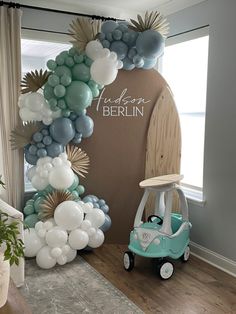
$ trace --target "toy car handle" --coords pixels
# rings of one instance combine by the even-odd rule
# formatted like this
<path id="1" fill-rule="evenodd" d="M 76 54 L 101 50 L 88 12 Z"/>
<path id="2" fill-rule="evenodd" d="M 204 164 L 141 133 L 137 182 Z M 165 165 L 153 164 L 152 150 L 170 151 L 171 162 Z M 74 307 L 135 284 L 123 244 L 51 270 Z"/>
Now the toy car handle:
<path id="1" fill-rule="evenodd" d="M 163 220 L 160 216 L 156 215 L 151 215 L 149 216 L 147 221 L 149 222 L 153 222 L 152 219 L 153 218 L 158 218 L 159 219 L 159 223 L 158 221 L 157 224 L 162 225 L 163 224 Z"/>

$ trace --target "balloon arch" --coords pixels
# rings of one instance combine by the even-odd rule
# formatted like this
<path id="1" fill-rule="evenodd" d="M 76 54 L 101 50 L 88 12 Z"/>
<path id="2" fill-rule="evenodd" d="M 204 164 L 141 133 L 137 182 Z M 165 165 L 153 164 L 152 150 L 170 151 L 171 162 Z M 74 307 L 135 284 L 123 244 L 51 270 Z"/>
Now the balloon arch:
<path id="1" fill-rule="evenodd" d="M 101 89 L 115 80 L 119 69 L 130 70 L 137 68 L 147 70 L 154 67 L 158 58 L 162 55 L 164 47 L 164 41 L 168 28 L 165 19 L 157 12 L 145 13 L 145 19 L 138 15 L 138 21 L 124 22 L 117 22 L 109 20 L 103 23 L 83 18 L 76 19 L 70 26 L 69 32 L 72 37 L 73 48 L 62 52 L 54 59 L 47 62 L 48 71 L 41 70 L 27 73 L 22 80 L 22 94 L 19 99 L 19 114 L 23 123 L 12 131 L 11 142 L 13 149 L 24 148 L 25 160 L 33 166 L 27 171 L 27 177 L 37 191 L 33 198 L 27 201 L 23 210 L 25 217 L 25 224 L 30 228 L 25 230 L 25 257 L 36 257 L 36 261 L 39 267 L 47 269 L 54 267 L 57 263 L 62 265 L 71 261 L 75 258 L 77 251 L 88 247 L 95 248 L 101 246 L 104 241 L 104 233 L 111 227 L 111 220 L 108 214 L 109 208 L 105 201 L 94 195 L 81 196 L 85 193 L 85 188 L 80 183 L 79 177 L 87 173 L 89 162 L 88 155 L 78 147 L 82 140 L 91 136 L 94 128 L 93 120 L 86 114 L 86 108 L 91 105 L 93 98 L 98 97 Z"/>

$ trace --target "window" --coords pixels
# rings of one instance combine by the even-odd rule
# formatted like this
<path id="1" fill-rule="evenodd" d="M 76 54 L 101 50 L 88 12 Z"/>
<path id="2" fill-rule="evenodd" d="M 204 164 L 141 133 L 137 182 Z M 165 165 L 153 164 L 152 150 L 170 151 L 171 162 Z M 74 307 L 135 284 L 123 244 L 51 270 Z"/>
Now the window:
<path id="1" fill-rule="evenodd" d="M 184 175 L 183 185 L 189 188 L 201 191 L 203 187 L 203 168 L 204 146 L 205 120 L 206 99 L 207 79 L 208 51 L 208 41 L 209 37 L 205 28 L 200 31 L 194 31 L 184 35 L 177 35 L 167 40 L 167 44 L 161 66 L 161 71 L 171 88 L 173 92 L 180 118 L 182 137 L 182 146 L 181 171 Z"/>
<path id="2" fill-rule="evenodd" d="M 48 37 L 44 40 L 45 39 L 28 39 L 28 37 L 35 38 L 35 34 L 28 36 L 28 32 L 25 37 L 21 41 L 22 66 L 22 77 L 28 72 L 33 70 L 46 69 L 46 62 L 50 59 L 54 59 L 60 52 L 64 50 L 68 50 L 71 46 L 70 44 L 67 44 L 65 38 L 61 38 L 61 42 L 52 42 L 51 40 L 55 41 L 55 36 L 57 40 L 57 35 L 53 34 L 54 36 L 53 38 Z M 25 161 L 24 171 L 25 175 L 24 177 L 25 187 L 25 192 L 33 191 L 34 189 L 31 184 L 26 175 L 27 170 L 32 166 Z"/>

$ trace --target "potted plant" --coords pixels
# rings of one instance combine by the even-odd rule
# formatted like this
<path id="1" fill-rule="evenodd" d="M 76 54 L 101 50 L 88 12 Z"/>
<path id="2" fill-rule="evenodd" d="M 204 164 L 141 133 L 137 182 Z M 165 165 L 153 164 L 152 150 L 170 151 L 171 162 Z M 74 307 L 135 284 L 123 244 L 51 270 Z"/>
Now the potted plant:
<path id="1" fill-rule="evenodd" d="M 14 218 L 4 213 L 0 210 L 0 308 L 6 303 L 7 299 L 9 283 L 10 275 L 10 266 L 14 264 L 19 265 L 19 258 L 24 256 L 24 250 L 23 252 L 24 246 L 22 240 L 17 238 L 19 234 L 18 227 L 19 222 L 16 218 L 13 222 L 9 222 L 9 218 Z M 3 183 L 0 175 L 0 186 L 5 188 Z"/>

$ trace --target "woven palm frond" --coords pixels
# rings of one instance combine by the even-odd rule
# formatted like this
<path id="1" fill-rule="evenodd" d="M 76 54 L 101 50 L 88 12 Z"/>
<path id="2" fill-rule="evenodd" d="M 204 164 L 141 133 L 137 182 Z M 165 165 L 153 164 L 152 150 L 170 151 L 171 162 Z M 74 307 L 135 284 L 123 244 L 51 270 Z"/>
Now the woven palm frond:
<path id="1" fill-rule="evenodd" d="M 28 144 L 32 142 L 32 135 L 41 129 L 41 127 L 40 123 L 36 122 L 28 122 L 25 124 L 18 125 L 11 133 L 10 137 L 11 147 L 13 149 L 18 149 L 22 148 Z"/>
<path id="2" fill-rule="evenodd" d="M 85 177 L 84 173 L 88 173 L 89 163 L 89 158 L 85 152 L 78 147 L 73 145 L 67 145 L 66 150 L 68 158 L 68 159 L 71 163 L 71 167 L 75 173 L 76 172 L 79 175 L 83 177 Z"/>
<path id="3" fill-rule="evenodd" d="M 79 50 L 79 52 L 85 51 L 86 46 L 88 42 L 95 39 L 97 34 L 100 32 L 101 26 L 101 21 L 99 20 L 92 20 L 88 18 L 81 17 L 72 21 L 70 25 L 70 29 L 68 31 L 70 35 L 73 39 L 74 40 L 70 41 L 73 45 L 73 46 Z"/>
<path id="4" fill-rule="evenodd" d="M 50 74 L 51 73 L 46 70 L 44 72 L 41 68 L 39 71 L 37 70 L 26 73 L 23 78 L 21 82 L 21 93 L 24 94 L 30 92 L 35 92 L 39 89 L 46 83 L 48 78 Z"/>
<path id="5" fill-rule="evenodd" d="M 71 192 L 67 191 L 53 191 L 53 192 L 47 195 L 45 199 L 40 206 L 39 216 L 41 220 L 46 220 L 54 217 L 54 213 L 57 206 L 61 203 L 65 201 L 71 200 L 75 200 L 75 197 Z"/>
<path id="6" fill-rule="evenodd" d="M 139 15 L 137 15 L 137 21 L 132 19 L 130 20 L 133 25 L 129 25 L 129 28 L 137 32 L 142 32 L 146 30 L 151 29 L 157 31 L 158 31 L 165 39 L 167 35 L 169 30 L 169 23 L 166 22 L 166 18 L 163 17 L 160 13 L 156 11 L 152 11 L 151 13 L 146 12 L 145 15 L 144 19 Z"/>

